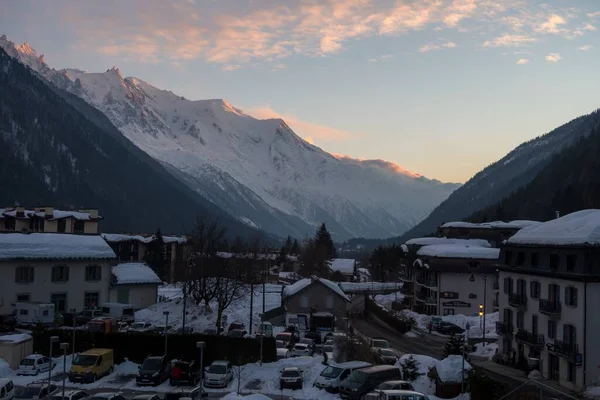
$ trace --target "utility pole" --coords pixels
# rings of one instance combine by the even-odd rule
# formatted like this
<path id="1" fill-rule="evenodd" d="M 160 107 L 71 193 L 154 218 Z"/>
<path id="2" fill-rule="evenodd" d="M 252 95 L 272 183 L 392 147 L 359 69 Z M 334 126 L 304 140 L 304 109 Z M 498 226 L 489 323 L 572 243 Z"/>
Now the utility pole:
<path id="1" fill-rule="evenodd" d="M 485 274 L 483 276 L 484 284 L 484 288 L 483 309 L 483 327 L 482 332 L 483 346 L 485 346 L 485 342 L 486 314 L 486 307 L 487 287 L 487 275 Z"/>
<path id="2" fill-rule="evenodd" d="M 250 292 L 251 296 L 250 297 L 250 311 L 249 322 L 250 320 L 249 328 L 249 332 L 250 336 L 252 334 L 253 314 L 253 303 L 254 287 L 253 280 L 251 277 Z"/>
<path id="3" fill-rule="evenodd" d="M 263 271 L 262 295 L 262 312 L 264 316 L 265 310 L 265 300 L 266 294 L 265 296 L 266 286 L 266 277 L 268 273 L 269 269 L 269 265 L 270 257 L 269 248 L 267 245 L 266 250 L 266 257 L 267 255 L 266 262 L 266 271 Z"/>

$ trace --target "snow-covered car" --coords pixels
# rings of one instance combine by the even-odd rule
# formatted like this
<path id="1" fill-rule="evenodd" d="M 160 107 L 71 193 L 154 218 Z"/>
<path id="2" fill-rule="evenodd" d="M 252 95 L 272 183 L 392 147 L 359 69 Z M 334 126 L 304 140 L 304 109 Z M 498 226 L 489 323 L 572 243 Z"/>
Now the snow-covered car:
<path id="1" fill-rule="evenodd" d="M 103 392 L 101 393 L 97 393 L 87 399 L 90 400 L 125 400 L 125 398 L 122 393 L 116 392 L 118 393 L 110 392 Z"/>
<path id="2" fill-rule="evenodd" d="M 153 325 L 151 323 L 147 322 L 135 322 L 129 326 L 128 332 L 134 333 L 139 332 L 148 332 L 152 330 L 153 329 Z"/>
<path id="3" fill-rule="evenodd" d="M 282 370 L 280 378 L 280 390 L 287 388 L 298 389 L 302 389 L 303 383 L 303 377 L 302 370 L 297 367 L 287 367 Z"/>
<path id="4" fill-rule="evenodd" d="M 327 344 L 322 347 L 321 352 L 322 354 L 326 355 L 328 360 L 333 360 L 333 351 L 334 349 L 332 344 Z"/>
<path id="5" fill-rule="evenodd" d="M 156 394 L 140 394 L 142 395 L 137 395 L 131 398 L 131 400 L 161 400 L 161 398 Z"/>
<path id="6" fill-rule="evenodd" d="M 23 359 L 19 365 L 17 371 L 17 375 L 38 375 L 39 373 L 46 372 L 50 369 L 52 369 L 56 366 L 56 362 L 50 360 L 50 358 L 43 356 L 39 354 L 32 354 Z"/>
<path id="7" fill-rule="evenodd" d="M 229 337 L 235 337 L 242 338 L 246 336 L 247 332 L 243 330 L 239 329 L 232 329 L 234 330 L 230 330 L 227 335 Z"/>
<path id="8" fill-rule="evenodd" d="M 204 382 L 204 386 L 208 387 L 221 388 L 227 387 L 229 383 L 233 380 L 233 368 L 231 362 L 227 361 L 214 361 L 208 368 L 205 375 Z"/>
<path id="9" fill-rule="evenodd" d="M 27 386 L 18 388 L 13 399 L 16 400 L 32 400 L 43 399 L 48 396 L 54 394 L 58 390 L 57 386 L 52 382 L 49 386 L 46 381 L 37 381 L 29 384 Z"/>
<path id="10" fill-rule="evenodd" d="M 53 395 L 49 396 L 46 400 L 81 400 L 86 399 L 91 396 L 86 392 L 82 390 L 66 390 L 63 397 L 62 391 L 56 391 Z"/>
<path id="11" fill-rule="evenodd" d="M 377 399 L 378 400 L 395 400 L 399 399 L 422 400 L 430 400 L 428 396 L 422 393 L 410 390 L 387 390 L 383 391 L 377 391 L 368 393 L 363 397 L 367 400 Z"/>
<path id="12" fill-rule="evenodd" d="M 280 340 L 276 340 L 276 342 L 277 360 L 288 358 L 290 355 L 290 350 L 286 347 L 284 342 Z"/>
<path id="13" fill-rule="evenodd" d="M 402 380 L 394 380 L 390 381 L 386 381 L 381 383 L 376 387 L 375 391 L 388 390 L 414 390 L 413 386 L 410 382 Z"/>
<path id="14" fill-rule="evenodd" d="M 304 343 L 300 342 L 300 343 L 295 344 L 291 351 L 291 357 L 306 356 L 312 356 L 314 353 L 314 344 L 310 343 Z"/>

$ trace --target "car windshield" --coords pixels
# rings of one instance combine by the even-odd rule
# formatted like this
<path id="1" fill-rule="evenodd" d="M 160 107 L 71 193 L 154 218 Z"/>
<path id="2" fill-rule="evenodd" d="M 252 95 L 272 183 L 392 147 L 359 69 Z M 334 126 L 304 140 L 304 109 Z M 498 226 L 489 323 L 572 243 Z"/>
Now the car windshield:
<path id="1" fill-rule="evenodd" d="M 368 377 L 368 374 L 367 374 L 362 371 L 358 371 L 358 370 L 353 372 L 349 375 L 347 379 L 350 381 L 358 383 L 362 383 L 366 381 Z"/>
<path id="2" fill-rule="evenodd" d="M 285 347 L 284 342 L 280 340 L 276 340 L 276 348 L 283 348 Z"/>
<path id="3" fill-rule="evenodd" d="M 34 359 L 30 359 L 26 358 L 21 361 L 20 365 L 24 365 L 28 366 L 36 364 Z"/>
<path id="4" fill-rule="evenodd" d="M 382 349 L 380 352 L 381 355 L 386 356 L 395 356 L 395 354 L 392 350 L 388 349 Z"/>
<path id="5" fill-rule="evenodd" d="M 226 372 L 226 366 L 224 365 L 216 365 L 214 364 L 210 366 L 208 370 L 208 373 L 215 374 L 225 374 Z"/>
<path id="6" fill-rule="evenodd" d="M 373 347 L 382 348 L 388 348 L 390 347 L 387 341 L 383 340 L 374 340 L 373 343 Z"/>
<path id="7" fill-rule="evenodd" d="M 144 323 L 133 323 L 131 326 L 132 329 L 139 329 L 145 327 L 146 324 Z"/>
<path id="8" fill-rule="evenodd" d="M 20 398 L 33 398 L 34 396 L 38 396 L 40 393 L 41 388 L 38 386 L 32 386 L 28 387 L 23 387 L 18 389 L 16 393 L 15 397 Z"/>
<path id="9" fill-rule="evenodd" d="M 310 339 L 307 339 L 305 338 L 301 340 L 300 343 L 308 344 L 312 344 L 314 342 Z"/>
<path id="10" fill-rule="evenodd" d="M 322 351 L 325 352 L 333 352 L 333 346 L 331 345 L 325 345 L 327 346 L 323 346 Z"/>
<path id="11" fill-rule="evenodd" d="M 143 363 L 142 368 L 140 369 L 147 370 L 156 370 L 160 369 L 161 364 L 162 360 L 161 358 L 147 358 Z"/>
<path id="12" fill-rule="evenodd" d="M 328 367 L 324 369 L 320 375 L 326 378 L 335 378 L 339 376 L 342 372 L 343 371 L 341 368 L 332 366 L 328 366 Z"/>
<path id="13" fill-rule="evenodd" d="M 302 343 L 299 343 L 294 346 L 295 349 L 300 350 L 305 350 L 307 347 L 307 345 Z"/>
<path id="14" fill-rule="evenodd" d="M 95 365 L 98 356 L 94 355 L 91 355 L 79 354 L 72 363 L 73 365 L 88 366 Z"/>
<path id="15" fill-rule="evenodd" d="M 282 377 L 296 377 L 300 376 L 299 372 L 296 370 L 284 370 L 282 374 Z"/>
<path id="16" fill-rule="evenodd" d="M 229 336 L 234 337 L 242 337 L 243 335 L 243 331 L 239 330 L 235 329 L 237 330 L 232 330 L 229 334 Z"/>
<path id="17" fill-rule="evenodd" d="M 123 309 L 123 310 L 122 314 L 128 316 L 134 315 L 134 309 L 132 308 L 127 308 Z"/>

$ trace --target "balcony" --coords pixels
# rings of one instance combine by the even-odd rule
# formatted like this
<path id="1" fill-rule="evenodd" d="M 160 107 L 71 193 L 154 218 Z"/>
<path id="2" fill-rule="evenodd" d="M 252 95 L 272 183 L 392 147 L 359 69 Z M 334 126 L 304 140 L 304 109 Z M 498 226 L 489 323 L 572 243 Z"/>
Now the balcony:
<path id="1" fill-rule="evenodd" d="M 578 345 L 573 343 L 569 343 L 562 341 L 555 340 L 552 344 L 548 343 L 548 351 L 573 361 L 574 362 L 576 357 L 579 352 Z"/>
<path id="2" fill-rule="evenodd" d="M 400 281 L 407 282 L 414 282 L 415 278 L 414 274 L 410 274 L 403 272 L 404 273 L 400 273 L 399 277 Z"/>
<path id="3" fill-rule="evenodd" d="M 422 277 L 418 277 L 416 281 L 417 281 L 417 284 L 430 288 L 437 288 L 437 281 L 434 279 L 429 279 Z"/>
<path id="4" fill-rule="evenodd" d="M 413 289 L 412 285 L 405 285 L 400 289 L 400 293 L 401 293 L 406 297 L 413 297 L 414 295 L 414 287 Z"/>
<path id="5" fill-rule="evenodd" d="M 527 298 L 524 294 L 518 293 L 513 293 L 509 294 L 509 305 L 513 307 L 522 308 L 526 308 L 527 304 Z"/>
<path id="6" fill-rule="evenodd" d="M 437 305 L 437 298 L 433 296 L 424 294 L 420 292 L 418 292 L 416 296 L 418 302 L 419 301 L 428 304 L 433 305 Z"/>
<path id="7" fill-rule="evenodd" d="M 546 315 L 553 317 L 561 317 L 561 304 L 559 301 L 546 299 L 539 299 L 539 312 Z"/>
<path id="8" fill-rule="evenodd" d="M 515 336 L 515 340 L 520 343 L 528 345 L 535 348 L 541 348 L 545 345 L 545 340 L 544 335 L 538 334 L 534 334 L 523 329 L 519 329 Z"/>
<path id="9" fill-rule="evenodd" d="M 514 327 L 512 324 L 501 322 L 496 322 L 496 331 L 498 335 L 507 336 L 511 336 L 513 335 Z"/>
<path id="10" fill-rule="evenodd" d="M 494 299 L 492 304 L 493 308 L 499 308 L 499 301 L 496 299 Z"/>

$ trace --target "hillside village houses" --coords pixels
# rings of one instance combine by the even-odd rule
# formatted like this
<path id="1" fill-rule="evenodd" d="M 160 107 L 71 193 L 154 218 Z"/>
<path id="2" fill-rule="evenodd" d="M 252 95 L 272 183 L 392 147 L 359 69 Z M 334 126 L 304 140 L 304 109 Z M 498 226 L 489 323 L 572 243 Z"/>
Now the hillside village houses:
<path id="1" fill-rule="evenodd" d="M 559 382 L 563 386 L 573 390 L 580 390 L 598 382 L 600 359 L 600 343 L 598 339 L 600 324 L 596 308 L 600 302 L 600 210 L 582 210 L 539 225 L 522 229 L 508 240 L 502 248 L 498 267 L 501 287 L 499 296 L 500 320 L 497 324 L 497 331 L 501 338 L 499 342 L 499 353 L 518 364 L 537 359 L 541 366 L 540 371 L 543 378 Z"/>
<path id="2" fill-rule="evenodd" d="M 92 209 L 77 211 L 70 211 L 56 210 L 52 207 L 37 207 L 33 209 L 27 209 L 23 206 L 0 208 L 0 232 L 34 232 L 57 233 L 98 234 L 98 222 L 103 219 L 98 213 L 98 209 Z"/>

